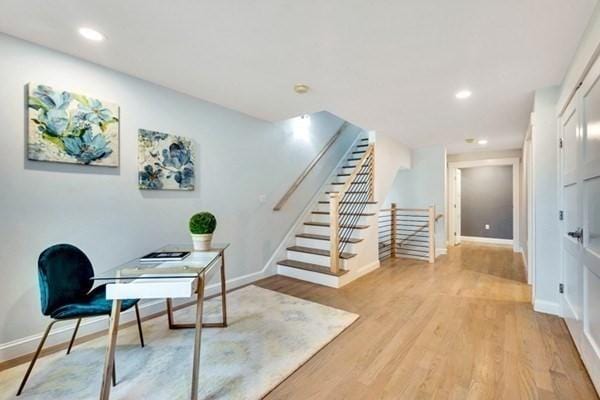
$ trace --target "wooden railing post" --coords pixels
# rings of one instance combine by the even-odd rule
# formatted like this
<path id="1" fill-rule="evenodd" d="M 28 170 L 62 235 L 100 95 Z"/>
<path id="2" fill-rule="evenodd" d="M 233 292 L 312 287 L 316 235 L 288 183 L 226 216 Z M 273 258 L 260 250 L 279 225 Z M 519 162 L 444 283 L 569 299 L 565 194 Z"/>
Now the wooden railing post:
<path id="1" fill-rule="evenodd" d="M 428 222 L 429 244 L 429 262 L 434 264 L 435 260 L 435 206 L 430 206 L 428 209 Z"/>
<path id="2" fill-rule="evenodd" d="M 338 273 L 339 269 L 339 201 L 339 197 L 338 193 L 330 193 L 330 269 L 332 273 Z"/>
<path id="3" fill-rule="evenodd" d="M 396 214 L 397 212 L 396 207 L 396 203 L 391 203 L 390 213 L 391 217 L 391 257 L 394 258 L 396 257 L 397 235 L 397 229 Z"/>

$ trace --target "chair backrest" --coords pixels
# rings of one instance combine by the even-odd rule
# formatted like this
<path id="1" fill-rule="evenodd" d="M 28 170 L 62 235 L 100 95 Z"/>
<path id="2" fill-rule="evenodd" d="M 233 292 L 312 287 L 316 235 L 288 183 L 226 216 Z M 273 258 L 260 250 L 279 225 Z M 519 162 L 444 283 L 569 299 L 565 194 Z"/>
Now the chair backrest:
<path id="1" fill-rule="evenodd" d="M 48 248 L 41 253 L 38 262 L 38 272 L 41 306 L 43 315 L 50 315 L 54 310 L 63 305 L 75 302 L 89 292 L 93 284 L 90 278 L 94 275 L 92 264 L 86 255 L 79 249 L 73 245 L 65 244 L 58 244 Z"/>

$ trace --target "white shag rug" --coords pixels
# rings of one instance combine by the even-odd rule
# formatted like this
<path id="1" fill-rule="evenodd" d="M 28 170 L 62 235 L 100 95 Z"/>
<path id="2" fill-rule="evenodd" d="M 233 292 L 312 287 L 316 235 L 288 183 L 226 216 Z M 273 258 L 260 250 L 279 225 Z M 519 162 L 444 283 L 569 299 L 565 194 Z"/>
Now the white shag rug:
<path id="1" fill-rule="evenodd" d="M 228 294 L 228 327 L 203 329 L 202 338 L 199 399 L 259 399 L 265 395 L 356 320 L 358 315 L 254 286 L 248 286 Z M 111 389 L 111 399 L 170 399 L 189 399 L 194 329 L 168 330 L 166 315 L 142 323 L 146 347 L 140 348 L 136 325 L 120 330 L 116 355 L 117 386 Z M 39 359 L 19 399 L 98 399 L 107 338 L 103 337 L 75 346 L 69 356 L 62 351 Z M 24 364 L 19 366 L 0 372 L 0 399 L 16 399 L 15 393 L 28 365 Z M 220 296 L 204 302 L 205 321 L 218 321 L 220 316 Z M 187 307 L 175 312 L 176 322 L 193 322 L 195 307 Z"/>

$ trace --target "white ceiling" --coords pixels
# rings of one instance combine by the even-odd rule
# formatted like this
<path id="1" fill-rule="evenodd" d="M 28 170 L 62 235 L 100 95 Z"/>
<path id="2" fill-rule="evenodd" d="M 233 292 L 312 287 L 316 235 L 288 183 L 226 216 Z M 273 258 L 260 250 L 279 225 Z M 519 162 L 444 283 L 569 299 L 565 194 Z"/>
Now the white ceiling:
<path id="1" fill-rule="evenodd" d="M 177 0 L 83 0 L 0 0 L 0 31 L 232 108 L 263 119 L 279 120 L 307 112 L 326 110 L 365 128 L 392 135 L 411 147 L 445 143 L 451 152 L 481 150 L 475 145 L 466 145 L 463 140 L 468 137 L 489 138 L 488 150 L 519 148 L 527 125 L 534 89 L 560 83 L 597 0 L 303 0 L 221 1 Z M 76 33 L 79 26 L 94 27 L 108 38 L 100 44 L 88 43 Z M 299 82 L 308 83 L 313 91 L 301 96 L 292 92 L 293 85 Z M 454 98 L 454 93 L 463 87 L 474 91 L 471 99 L 461 102 Z"/>

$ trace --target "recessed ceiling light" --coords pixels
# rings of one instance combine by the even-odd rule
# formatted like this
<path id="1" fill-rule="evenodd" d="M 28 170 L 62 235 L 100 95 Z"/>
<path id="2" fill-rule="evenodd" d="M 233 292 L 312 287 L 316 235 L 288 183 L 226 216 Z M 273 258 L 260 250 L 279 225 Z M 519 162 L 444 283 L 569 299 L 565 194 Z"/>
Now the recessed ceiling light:
<path id="1" fill-rule="evenodd" d="M 466 99 L 472 96 L 472 92 L 468 90 L 461 90 L 455 94 L 455 97 L 458 99 Z"/>
<path id="2" fill-rule="evenodd" d="M 302 94 L 307 93 L 310 89 L 310 87 L 308 85 L 300 83 L 294 85 L 294 91 L 299 94 Z"/>
<path id="3" fill-rule="evenodd" d="M 104 39 L 104 35 L 103 35 L 99 32 L 93 29 L 85 27 L 83 27 L 79 29 L 79 31 L 80 35 L 89 40 L 98 42 L 103 40 Z"/>
<path id="4" fill-rule="evenodd" d="M 485 139 L 481 139 L 480 141 L 479 139 L 477 143 L 480 145 L 486 145 L 488 142 L 489 141 Z"/>

